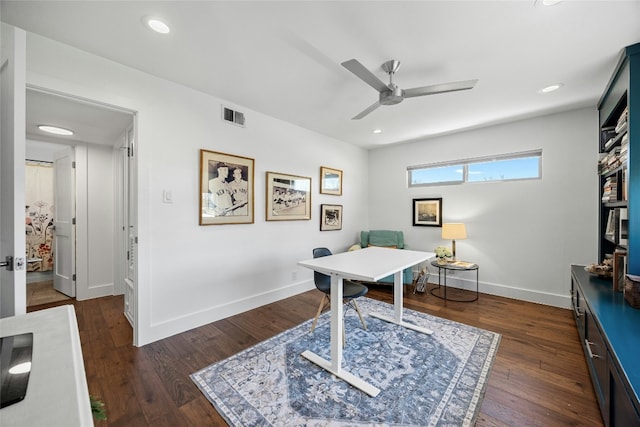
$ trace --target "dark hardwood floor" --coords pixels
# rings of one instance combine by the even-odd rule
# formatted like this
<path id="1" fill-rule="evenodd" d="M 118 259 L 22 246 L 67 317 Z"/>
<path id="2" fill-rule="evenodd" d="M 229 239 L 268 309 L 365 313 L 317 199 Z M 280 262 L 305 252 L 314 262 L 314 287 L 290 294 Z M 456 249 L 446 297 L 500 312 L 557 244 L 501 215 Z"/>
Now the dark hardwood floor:
<path id="1" fill-rule="evenodd" d="M 132 330 L 123 314 L 123 297 L 108 297 L 80 302 L 73 300 L 78 320 L 89 392 L 103 400 L 107 410 L 108 421 L 97 421 L 96 426 L 226 426 L 225 422 L 189 378 L 189 374 L 229 356 L 313 317 L 321 296 L 320 292 L 314 290 L 200 327 L 140 348 L 132 347 Z M 427 293 L 410 294 L 407 287 L 405 294 L 405 307 L 500 333 L 502 338 L 476 426 L 603 426 L 602 421 L 571 311 L 482 294 L 477 302 L 465 303 L 445 302 Z M 371 286 L 368 296 L 389 302 L 393 301 L 392 288 L 387 286 Z M 29 311 L 65 304 L 60 302 L 41 306 L 29 307 Z"/>

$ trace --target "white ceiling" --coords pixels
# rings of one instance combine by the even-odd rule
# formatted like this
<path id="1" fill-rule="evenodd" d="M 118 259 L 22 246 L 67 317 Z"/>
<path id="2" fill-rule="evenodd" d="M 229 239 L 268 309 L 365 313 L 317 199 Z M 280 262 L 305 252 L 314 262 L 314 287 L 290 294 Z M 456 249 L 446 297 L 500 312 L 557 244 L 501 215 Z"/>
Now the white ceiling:
<path id="1" fill-rule="evenodd" d="M 133 122 L 133 113 L 119 110 L 73 98 L 64 97 L 54 93 L 45 92 L 29 88 L 26 93 L 26 103 L 27 107 L 26 120 L 26 130 L 27 138 L 48 142 L 69 141 L 73 143 L 81 141 L 94 144 L 111 145 L 120 141 L 119 139 Z M 53 125 L 74 131 L 74 136 L 59 137 L 39 130 L 38 125 Z"/>
<path id="2" fill-rule="evenodd" d="M 413 140 L 579 107 L 596 105 L 610 77 L 622 48 L 640 41 L 640 1 L 566 1 L 546 8 L 540 1 L 193 1 L 2 1 L 2 21 L 163 78 L 206 92 L 242 108 L 248 108 L 347 142 L 367 147 Z M 339 64 L 354 57 L 386 82 L 387 77 L 379 66 L 388 59 L 399 59 L 402 65 L 394 80 L 402 88 L 473 79 L 480 79 L 473 90 L 407 99 L 395 106 L 382 106 L 361 120 L 350 119 L 377 100 L 377 92 Z M 172 28 L 169 35 L 155 34 L 142 25 L 142 16 L 159 16 Z M 562 90 L 544 95 L 537 93 L 544 86 L 563 82 Z M 251 126 L 251 113 L 246 111 L 247 126 Z M 380 135 L 371 134 L 376 127 L 384 131 Z"/>

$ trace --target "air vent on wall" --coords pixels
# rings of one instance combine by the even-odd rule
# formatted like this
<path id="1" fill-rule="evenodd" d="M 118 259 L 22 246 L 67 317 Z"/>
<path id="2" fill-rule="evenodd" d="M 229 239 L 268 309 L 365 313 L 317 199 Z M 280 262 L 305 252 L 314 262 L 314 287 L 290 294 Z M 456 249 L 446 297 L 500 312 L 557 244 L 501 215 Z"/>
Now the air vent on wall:
<path id="1" fill-rule="evenodd" d="M 245 128 L 245 120 L 244 113 L 239 112 L 223 106 L 222 109 L 222 116 L 223 120 L 234 124 Z"/>

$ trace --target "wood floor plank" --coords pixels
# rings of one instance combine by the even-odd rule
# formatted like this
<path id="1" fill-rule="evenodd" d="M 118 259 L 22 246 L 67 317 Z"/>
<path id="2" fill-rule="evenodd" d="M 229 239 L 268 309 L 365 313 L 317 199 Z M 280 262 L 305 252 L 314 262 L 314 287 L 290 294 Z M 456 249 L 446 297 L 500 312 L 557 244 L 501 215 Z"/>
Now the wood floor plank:
<path id="1" fill-rule="evenodd" d="M 228 357 L 313 317 L 323 294 L 314 290 L 197 328 L 139 348 L 133 347 L 131 327 L 122 313 L 124 304 L 122 296 L 100 298 L 81 302 L 72 300 L 77 315 L 89 390 L 105 402 L 108 418 L 106 422 L 97 422 L 96 426 L 226 426 L 224 420 L 190 379 L 189 374 Z M 478 301 L 470 303 L 445 302 L 427 293 L 413 294 L 411 289 L 405 287 L 404 307 L 500 333 L 502 337 L 476 425 L 482 427 L 527 426 L 603 426 L 602 421 L 573 318 L 569 310 L 481 294 Z M 392 287 L 371 285 L 367 297 L 393 303 Z M 29 308 L 29 311 L 60 305 L 63 301 Z"/>

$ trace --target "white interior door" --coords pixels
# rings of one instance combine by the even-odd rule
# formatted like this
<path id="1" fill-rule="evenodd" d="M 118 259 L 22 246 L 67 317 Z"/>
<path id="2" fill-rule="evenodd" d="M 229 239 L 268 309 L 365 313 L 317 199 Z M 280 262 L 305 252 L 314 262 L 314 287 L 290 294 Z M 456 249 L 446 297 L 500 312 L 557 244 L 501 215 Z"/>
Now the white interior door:
<path id="1" fill-rule="evenodd" d="M 137 174 L 135 153 L 136 149 L 134 128 L 132 127 L 127 132 L 126 139 L 127 153 L 124 170 L 125 202 L 125 230 L 127 246 L 127 261 L 124 280 L 125 284 L 125 314 L 134 328 L 134 345 L 137 341 L 137 330 L 135 326 L 137 321 L 137 221 L 136 200 L 137 196 L 136 185 L 136 178 Z"/>
<path id="2" fill-rule="evenodd" d="M 66 147 L 61 151 L 54 154 L 54 198 L 55 202 L 54 221 L 55 230 L 53 243 L 54 247 L 54 289 L 71 297 L 75 297 L 76 291 L 74 274 L 75 270 L 75 192 L 74 184 L 75 180 L 74 157 L 74 147 Z"/>
<path id="3" fill-rule="evenodd" d="M 26 313 L 25 226 L 25 198 L 24 193 L 25 157 L 25 117 L 26 97 L 25 93 L 26 57 L 26 34 L 22 30 L 2 24 L 1 33 L 0 86 L 0 261 L 3 265 L 0 269 L 0 317 L 7 317 Z M 12 262 L 7 262 L 7 257 L 12 257 Z"/>

